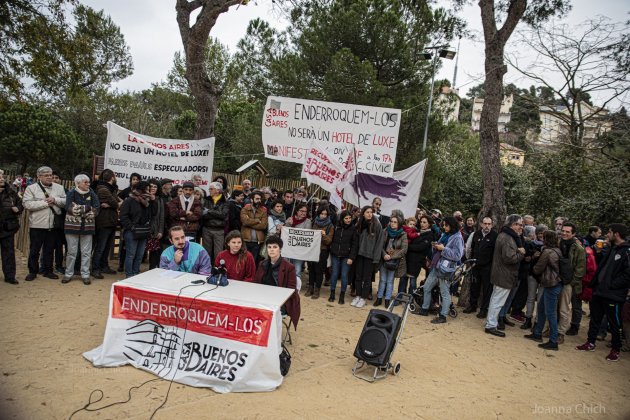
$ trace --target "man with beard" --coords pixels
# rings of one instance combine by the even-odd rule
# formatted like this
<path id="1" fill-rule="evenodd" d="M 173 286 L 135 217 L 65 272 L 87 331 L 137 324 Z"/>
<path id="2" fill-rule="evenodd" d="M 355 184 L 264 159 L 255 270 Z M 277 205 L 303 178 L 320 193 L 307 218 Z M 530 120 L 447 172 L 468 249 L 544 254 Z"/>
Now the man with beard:
<path id="1" fill-rule="evenodd" d="M 467 313 L 474 313 L 477 309 L 478 301 L 481 293 L 483 297 L 478 317 L 484 319 L 487 315 L 488 307 L 492 290 L 492 286 L 490 279 L 494 249 L 498 233 L 493 228 L 493 220 L 489 217 L 483 217 L 481 224 L 481 228 L 473 233 L 471 248 L 471 258 L 477 260 L 473 269 L 473 273 L 475 281 L 471 284 L 469 306 L 462 312 Z"/>
<path id="2" fill-rule="evenodd" d="M 199 228 L 199 224 L 202 217 L 202 210 L 200 201 L 193 197 L 194 185 L 191 181 L 185 181 L 182 186 L 183 194 L 175 197 L 168 204 L 168 210 L 169 226 L 181 226 L 187 236 L 194 239 Z"/>
<path id="3" fill-rule="evenodd" d="M 212 262 L 220 252 L 224 250 L 225 231 L 225 227 L 228 217 L 229 206 L 223 194 L 223 185 L 219 182 L 213 182 L 209 184 L 210 197 L 205 200 L 203 211 L 203 245 L 211 259 Z"/>
<path id="4" fill-rule="evenodd" d="M 43 276 L 52 279 L 59 279 L 57 275 L 53 273 L 53 250 L 55 242 L 55 228 L 62 228 L 63 222 L 60 218 L 65 207 L 66 197 L 63 186 L 52 182 L 53 173 L 51 167 L 43 166 L 37 170 L 38 182 L 27 187 L 24 193 L 23 204 L 29 213 L 29 229 L 30 247 L 28 261 L 29 274 L 25 277 L 27 282 L 35 279 L 39 271 L 39 251 L 43 249 L 43 264 L 44 271 Z M 56 216 L 59 226 L 54 225 Z"/>
<path id="5" fill-rule="evenodd" d="M 257 262 L 261 259 L 259 255 L 261 246 L 264 242 L 268 225 L 267 209 L 262 205 L 262 192 L 256 191 L 250 195 L 251 203 L 246 204 L 243 208 L 240 215 L 242 225 L 241 230 L 242 236 L 247 248 L 252 254 Z"/>
<path id="6" fill-rule="evenodd" d="M 212 271 L 212 266 L 210 258 L 204 247 L 197 243 L 187 240 L 186 234 L 181 226 L 175 226 L 170 228 L 169 233 L 169 238 L 172 245 L 165 249 L 162 253 L 160 259 L 160 268 L 168 270 L 205 275 L 210 275 Z"/>
<path id="7" fill-rule="evenodd" d="M 582 301 L 578 296 L 582 290 L 582 284 L 581 280 L 586 272 L 586 252 L 577 238 L 576 239 L 577 228 L 575 224 L 569 222 L 565 222 L 562 227 L 561 234 L 560 249 L 564 257 L 568 258 L 573 269 L 573 278 L 571 282 L 563 286 L 559 299 L 559 314 L 560 314 L 558 326 L 558 344 L 564 343 L 564 335 L 577 335 L 582 316 Z M 569 312 L 569 304 L 572 308 Z"/>
<path id="8" fill-rule="evenodd" d="M 19 196 L 10 186 L 6 181 L 4 177 L 4 172 L 0 169 L 0 250 L 2 261 L 2 268 L 5 282 L 11 284 L 18 284 L 16 277 L 16 267 L 14 241 L 15 234 L 20 228 L 18 217 L 23 210 L 22 201 Z"/>

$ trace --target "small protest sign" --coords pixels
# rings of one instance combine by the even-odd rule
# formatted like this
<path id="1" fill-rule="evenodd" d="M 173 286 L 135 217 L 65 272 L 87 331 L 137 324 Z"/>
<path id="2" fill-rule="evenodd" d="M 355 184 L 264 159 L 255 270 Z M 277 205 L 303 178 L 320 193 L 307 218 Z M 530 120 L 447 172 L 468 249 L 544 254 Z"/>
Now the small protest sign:
<path id="1" fill-rule="evenodd" d="M 281 254 L 284 258 L 294 259 L 304 261 L 319 261 L 321 242 L 321 231 L 317 230 L 288 227 L 283 227 L 281 234 L 281 238 L 284 244 Z"/>

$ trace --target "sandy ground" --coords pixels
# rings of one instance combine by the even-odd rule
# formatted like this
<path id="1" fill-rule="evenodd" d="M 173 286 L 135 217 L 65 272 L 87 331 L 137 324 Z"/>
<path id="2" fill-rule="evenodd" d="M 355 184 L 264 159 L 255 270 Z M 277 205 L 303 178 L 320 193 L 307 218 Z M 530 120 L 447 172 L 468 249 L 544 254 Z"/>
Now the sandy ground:
<path id="1" fill-rule="evenodd" d="M 546 352 L 522 337 L 523 330 L 507 327 L 507 338 L 501 339 L 484 334 L 481 319 L 464 314 L 444 325 L 434 326 L 425 318 L 410 314 L 394 359 L 402 363 L 400 376 L 390 376 L 373 384 L 354 378 L 351 369 L 355 361 L 352 355 L 359 335 L 371 305 L 359 310 L 348 305 L 329 304 L 325 296 L 317 300 L 302 298 L 302 320 L 289 348 L 293 356 L 291 371 L 280 388 L 273 392 L 250 394 L 217 394 L 210 390 L 173 384 L 167 403 L 156 415 L 155 419 L 188 418 L 270 418 L 363 418 L 474 419 L 582 418 L 630 419 L 630 354 L 622 352 L 622 360 L 617 363 L 604 361 L 608 350 L 601 342 L 594 353 L 581 353 L 572 348 L 585 340 L 584 327 L 577 337 L 568 337 L 559 352 Z M 105 396 L 93 408 L 129 398 L 129 389 L 156 376 L 128 366 L 120 368 L 94 368 L 80 354 L 101 344 L 106 323 L 110 286 L 123 276 L 110 276 L 85 287 L 79 279 L 67 284 L 39 277 L 33 282 L 24 282 L 26 261 L 21 256 L 18 260 L 20 285 L 14 286 L 0 282 L 0 316 L 6 330 L 0 341 L 2 350 L 0 411 L 2 419 L 63 419 L 86 404 L 93 390 L 101 389 Z M 146 419 L 164 400 L 169 382 L 156 380 L 131 391 L 131 401 L 96 412 L 76 414 L 73 418 Z"/>

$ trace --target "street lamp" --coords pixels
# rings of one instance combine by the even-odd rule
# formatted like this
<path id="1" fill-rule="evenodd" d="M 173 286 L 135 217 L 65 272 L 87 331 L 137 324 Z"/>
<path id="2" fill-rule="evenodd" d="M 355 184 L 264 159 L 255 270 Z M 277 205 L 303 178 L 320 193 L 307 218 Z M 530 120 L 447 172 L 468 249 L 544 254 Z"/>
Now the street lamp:
<path id="1" fill-rule="evenodd" d="M 426 47 L 425 50 L 434 50 L 434 53 L 426 52 L 422 53 L 420 57 L 425 60 L 429 60 L 433 59 L 432 68 L 432 75 L 428 109 L 425 124 L 422 150 L 424 154 L 425 150 L 426 152 L 430 112 L 431 114 L 433 92 L 434 86 L 435 70 L 438 57 L 452 60 L 455 56 L 457 52 L 445 49 L 449 46 L 434 46 L 430 47 Z"/>

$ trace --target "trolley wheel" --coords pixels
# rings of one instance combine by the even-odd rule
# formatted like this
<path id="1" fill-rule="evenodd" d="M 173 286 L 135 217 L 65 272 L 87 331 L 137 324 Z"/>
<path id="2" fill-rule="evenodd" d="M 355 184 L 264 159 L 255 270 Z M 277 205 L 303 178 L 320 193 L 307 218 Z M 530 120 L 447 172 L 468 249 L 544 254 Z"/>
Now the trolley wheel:
<path id="1" fill-rule="evenodd" d="M 401 366 L 401 364 L 400 362 L 396 362 L 396 363 L 393 367 L 392 371 L 393 375 L 397 376 L 399 374 Z"/>
<path id="2" fill-rule="evenodd" d="M 409 306 L 409 310 L 413 313 L 416 313 L 417 308 L 415 303 L 411 303 Z"/>
<path id="3" fill-rule="evenodd" d="M 458 312 L 457 309 L 453 308 L 452 307 L 449 311 L 449 316 L 453 317 L 451 318 L 456 318 L 458 316 Z"/>

